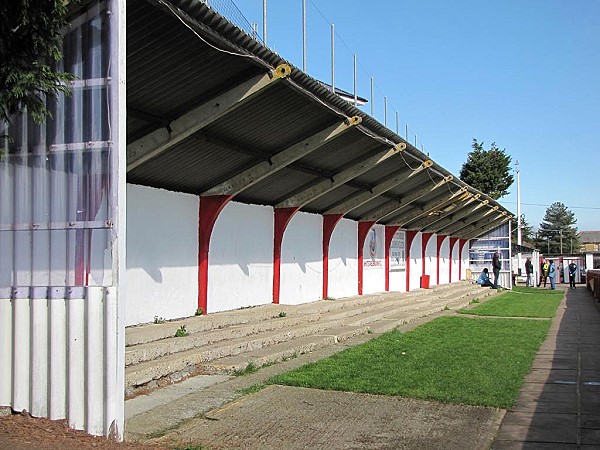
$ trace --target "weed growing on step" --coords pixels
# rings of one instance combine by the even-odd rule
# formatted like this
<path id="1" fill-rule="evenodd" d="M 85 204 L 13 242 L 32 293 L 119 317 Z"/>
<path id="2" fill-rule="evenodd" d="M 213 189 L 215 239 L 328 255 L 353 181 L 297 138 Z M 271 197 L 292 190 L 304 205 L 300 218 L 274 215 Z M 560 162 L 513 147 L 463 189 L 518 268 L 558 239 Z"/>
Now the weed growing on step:
<path id="1" fill-rule="evenodd" d="M 175 337 L 184 337 L 188 335 L 188 331 L 186 329 L 186 324 L 182 325 L 176 330 Z"/>
<path id="2" fill-rule="evenodd" d="M 444 308 L 444 311 L 447 311 L 451 309 L 447 304 Z"/>
<path id="3" fill-rule="evenodd" d="M 243 369 L 236 370 L 234 373 L 235 376 L 241 376 L 257 372 L 260 368 L 252 362 L 249 362 L 245 368 Z"/>
<path id="4" fill-rule="evenodd" d="M 476 304 L 480 303 L 480 300 L 477 298 L 473 299 L 470 303 L 471 304 Z"/>
<path id="5" fill-rule="evenodd" d="M 285 311 L 281 311 L 278 315 L 279 318 L 283 318 L 287 316 L 287 313 Z"/>
<path id="6" fill-rule="evenodd" d="M 161 324 L 166 322 L 166 320 L 162 317 L 156 316 L 155 314 L 154 319 L 154 324 Z"/>
<path id="7" fill-rule="evenodd" d="M 199 307 L 195 312 L 195 316 L 199 316 L 203 315 L 203 311 L 204 312 L 202 307 Z"/>
<path id="8" fill-rule="evenodd" d="M 246 388 L 237 391 L 241 396 L 252 394 L 260 391 L 266 387 L 267 385 L 263 383 L 258 383 Z"/>
<path id="9" fill-rule="evenodd" d="M 176 447 L 172 450 L 203 450 L 203 447 L 199 444 L 189 444 L 183 447 Z"/>

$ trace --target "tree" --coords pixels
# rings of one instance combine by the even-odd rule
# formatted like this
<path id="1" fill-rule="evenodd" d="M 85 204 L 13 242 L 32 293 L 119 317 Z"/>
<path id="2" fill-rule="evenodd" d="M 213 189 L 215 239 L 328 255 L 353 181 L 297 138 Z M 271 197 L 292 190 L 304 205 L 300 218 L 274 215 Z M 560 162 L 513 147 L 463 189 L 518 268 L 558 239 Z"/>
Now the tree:
<path id="1" fill-rule="evenodd" d="M 522 245 L 530 246 L 534 246 L 534 234 L 533 227 L 528 224 L 525 219 L 525 215 L 521 214 L 521 231 Z M 511 231 L 512 229 L 511 239 L 514 244 L 518 244 L 518 235 L 517 231 L 518 227 L 518 221 L 516 216 L 511 219 Z"/>
<path id="2" fill-rule="evenodd" d="M 31 117 L 38 123 L 43 123 L 50 113 L 46 106 L 46 99 L 53 99 L 60 93 L 70 93 L 66 83 L 74 78 L 73 75 L 54 70 L 51 66 L 62 58 L 60 30 L 67 25 L 68 2 L 61 0 L 32 1 L 28 0 L 7 0 L 0 3 L 0 120 L 8 121 L 13 114 L 20 113 L 26 108 Z"/>
<path id="3" fill-rule="evenodd" d="M 547 208 L 545 215 L 539 226 L 537 242 L 539 248 L 544 252 L 551 254 L 571 253 L 573 248 L 577 252 L 580 247 L 579 239 L 577 234 L 576 221 L 575 215 L 561 202 L 555 202 Z"/>
<path id="4" fill-rule="evenodd" d="M 484 142 L 479 143 L 477 139 L 473 139 L 472 147 L 473 151 L 468 154 L 467 160 L 463 165 L 460 172 L 460 179 L 471 186 L 490 196 L 495 200 L 508 194 L 508 189 L 514 181 L 514 177 L 510 173 L 510 169 L 511 157 L 505 154 L 505 149 L 499 149 L 493 142 L 489 150 L 484 150 Z"/>

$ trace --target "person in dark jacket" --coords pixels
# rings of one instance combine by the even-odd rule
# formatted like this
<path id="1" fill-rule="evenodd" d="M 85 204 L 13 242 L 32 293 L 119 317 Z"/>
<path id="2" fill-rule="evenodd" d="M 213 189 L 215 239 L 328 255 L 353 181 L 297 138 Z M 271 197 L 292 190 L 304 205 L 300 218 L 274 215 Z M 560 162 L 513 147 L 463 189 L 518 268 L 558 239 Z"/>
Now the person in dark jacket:
<path id="1" fill-rule="evenodd" d="M 498 281 L 500 272 L 502 265 L 500 260 L 500 256 L 499 252 L 495 252 L 492 261 L 493 274 L 494 274 L 493 288 L 496 289 L 498 288 Z"/>
<path id="2" fill-rule="evenodd" d="M 533 265 L 531 261 L 531 258 L 528 257 L 525 264 L 525 270 L 527 278 L 526 281 L 526 287 L 533 287 L 533 282 L 532 278 L 533 270 Z"/>
<path id="3" fill-rule="evenodd" d="M 577 264 L 573 261 L 568 265 L 569 281 L 571 290 L 576 288 L 575 283 L 575 278 L 577 270 Z"/>

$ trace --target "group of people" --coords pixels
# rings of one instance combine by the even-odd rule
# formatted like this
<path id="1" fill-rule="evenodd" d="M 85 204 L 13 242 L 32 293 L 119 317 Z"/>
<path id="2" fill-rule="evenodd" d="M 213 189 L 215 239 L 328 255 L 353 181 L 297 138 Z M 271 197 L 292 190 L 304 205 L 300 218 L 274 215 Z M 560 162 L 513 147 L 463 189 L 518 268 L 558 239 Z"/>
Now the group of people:
<path id="1" fill-rule="evenodd" d="M 484 268 L 477 280 L 477 284 L 495 289 L 499 288 L 498 280 L 501 267 L 501 263 L 499 253 L 495 251 L 492 261 L 492 265 L 494 277 L 494 282 L 491 281 L 488 269 Z M 553 260 L 547 260 L 543 258 L 540 263 L 540 278 L 537 287 L 541 286 L 543 282 L 545 288 L 549 278 L 550 284 L 552 290 L 556 289 L 556 276 L 559 271 Z M 525 261 L 526 283 L 526 287 L 534 287 L 533 275 L 534 268 L 530 257 Z M 576 263 L 573 260 L 568 266 L 570 288 L 575 290 L 575 279 L 578 268 Z"/>
<path id="2" fill-rule="evenodd" d="M 494 289 L 499 289 L 498 281 L 500 272 L 502 265 L 500 258 L 499 252 L 495 252 L 492 261 L 492 266 L 494 277 L 493 283 L 490 278 L 488 269 L 484 268 L 479 277 L 476 284 L 486 287 L 490 287 Z"/>

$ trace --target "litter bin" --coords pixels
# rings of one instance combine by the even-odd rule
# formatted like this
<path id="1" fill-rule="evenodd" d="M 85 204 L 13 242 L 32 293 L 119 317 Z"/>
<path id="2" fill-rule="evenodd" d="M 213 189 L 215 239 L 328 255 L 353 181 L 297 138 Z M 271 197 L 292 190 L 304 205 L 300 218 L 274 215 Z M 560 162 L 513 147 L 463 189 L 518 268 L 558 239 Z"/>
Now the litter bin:
<path id="1" fill-rule="evenodd" d="M 425 289 L 429 289 L 430 285 L 430 276 L 428 275 L 422 275 L 420 278 L 420 287 Z"/>

